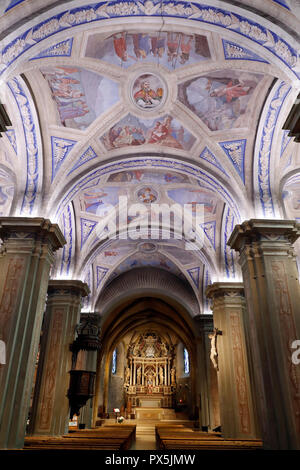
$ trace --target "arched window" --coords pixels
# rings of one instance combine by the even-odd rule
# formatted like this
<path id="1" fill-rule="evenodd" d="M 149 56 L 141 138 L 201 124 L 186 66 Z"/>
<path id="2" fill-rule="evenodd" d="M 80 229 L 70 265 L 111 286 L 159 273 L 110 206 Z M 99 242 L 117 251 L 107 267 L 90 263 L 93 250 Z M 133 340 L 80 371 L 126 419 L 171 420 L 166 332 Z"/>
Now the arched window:
<path id="1" fill-rule="evenodd" d="M 116 348 L 113 352 L 112 359 L 112 374 L 116 374 L 117 368 L 117 350 Z"/>
<path id="2" fill-rule="evenodd" d="M 184 372 L 185 374 L 189 374 L 190 373 L 190 369 L 189 354 L 186 348 L 184 348 L 183 350 L 184 368 Z"/>

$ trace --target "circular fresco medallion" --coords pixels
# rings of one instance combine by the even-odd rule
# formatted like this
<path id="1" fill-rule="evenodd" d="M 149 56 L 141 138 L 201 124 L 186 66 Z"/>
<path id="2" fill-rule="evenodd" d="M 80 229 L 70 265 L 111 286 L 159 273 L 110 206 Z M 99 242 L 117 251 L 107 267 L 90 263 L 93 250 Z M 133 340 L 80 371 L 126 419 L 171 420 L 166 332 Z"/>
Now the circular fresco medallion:
<path id="1" fill-rule="evenodd" d="M 153 253 L 157 250 L 157 246 L 153 243 L 149 242 L 144 242 L 140 244 L 139 245 L 139 250 L 144 253 Z"/>
<path id="2" fill-rule="evenodd" d="M 140 188 L 137 193 L 137 197 L 139 201 L 143 203 L 148 204 L 154 203 L 157 199 L 158 197 L 158 193 L 153 188 L 144 186 L 146 187 L 144 187 Z"/>
<path id="3" fill-rule="evenodd" d="M 132 87 L 132 98 L 134 102 L 140 109 L 149 110 L 156 108 L 162 104 L 165 100 L 166 96 L 166 88 L 164 83 L 161 78 L 154 74 L 150 73 L 145 73 L 138 76 L 134 81 Z"/>

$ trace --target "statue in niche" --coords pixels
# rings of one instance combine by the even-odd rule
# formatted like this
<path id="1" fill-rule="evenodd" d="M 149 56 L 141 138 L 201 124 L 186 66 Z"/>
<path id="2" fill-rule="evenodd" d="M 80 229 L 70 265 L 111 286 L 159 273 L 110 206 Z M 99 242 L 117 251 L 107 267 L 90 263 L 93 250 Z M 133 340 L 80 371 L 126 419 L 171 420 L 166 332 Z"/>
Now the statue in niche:
<path id="1" fill-rule="evenodd" d="M 165 343 L 162 343 L 161 349 L 162 351 L 162 356 L 166 356 L 168 354 L 168 350 Z"/>
<path id="2" fill-rule="evenodd" d="M 211 347 L 210 358 L 213 364 L 214 368 L 218 371 L 219 371 L 218 362 L 217 340 L 217 336 L 221 334 L 220 330 L 218 328 L 214 328 L 214 331 L 212 335 L 211 333 L 208 337 L 211 341 Z"/>
<path id="3" fill-rule="evenodd" d="M 141 367 L 140 365 L 137 369 L 137 385 L 141 385 Z"/>
<path id="4" fill-rule="evenodd" d="M 130 368 L 127 366 L 125 370 L 125 385 L 129 385 L 130 383 Z"/>
<path id="5" fill-rule="evenodd" d="M 147 375 L 147 379 L 148 393 L 152 393 L 152 389 L 155 384 L 155 379 L 156 375 L 154 371 L 152 370 L 150 370 Z"/>
<path id="6" fill-rule="evenodd" d="M 134 344 L 133 347 L 133 354 L 134 356 L 138 356 L 139 354 L 139 346 L 138 342 Z"/>
<path id="7" fill-rule="evenodd" d="M 176 384 L 175 376 L 176 372 L 175 367 L 172 367 L 170 373 L 171 371 L 171 384 L 174 385 Z"/>
<path id="8" fill-rule="evenodd" d="M 159 369 L 159 379 L 160 385 L 163 385 L 164 383 L 164 371 L 162 366 L 160 366 Z"/>

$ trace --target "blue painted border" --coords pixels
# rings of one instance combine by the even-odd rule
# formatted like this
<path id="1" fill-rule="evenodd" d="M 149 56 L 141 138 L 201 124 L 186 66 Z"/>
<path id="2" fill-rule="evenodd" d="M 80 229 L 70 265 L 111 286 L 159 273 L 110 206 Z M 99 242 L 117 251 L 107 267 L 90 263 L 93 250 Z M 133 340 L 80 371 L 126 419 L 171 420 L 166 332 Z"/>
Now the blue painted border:
<path id="1" fill-rule="evenodd" d="M 55 34 L 72 28 L 72 27 L 112 18 L 131 17 L 164 17 L 185 18 L 190 20 L 218 26 L 222 28 L 232 30 L 264 47 L 282 61 L 299 79 L 300 75 L 293 68 L 297 61 L 297 51 L 276 33 L 245 17 L 227 10 L 203 4 L 202 5 L 191 2 L 173 1 L 162 1 L 163 12 L 159 9 L 153 14 L 147 14 L 144 5 L 146 0 L 138 2 L 130 1 L 119 1 L 92 3 L 84 6 L 64 11 L 52 17 L 29 29 L 2 49 L 1 53 L 5 68 L 1 71 L 0 75 L 20 56 L 36 44 Z M 113 9 L 119 5 L 119 14 L 114 14 Z M 282 51 L 286 51 L 288 58 L 283 57 Z M 179 14 L 175 12 L 174 8 L 178 7 Z M 159 1 L 153 5 L 158 5 Z"/>

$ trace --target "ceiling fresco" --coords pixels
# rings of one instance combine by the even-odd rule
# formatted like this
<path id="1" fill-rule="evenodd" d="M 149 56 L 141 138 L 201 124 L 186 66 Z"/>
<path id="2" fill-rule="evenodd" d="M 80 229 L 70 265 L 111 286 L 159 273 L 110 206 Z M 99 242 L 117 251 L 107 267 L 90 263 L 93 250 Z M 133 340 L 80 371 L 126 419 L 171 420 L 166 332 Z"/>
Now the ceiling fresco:
<path id="1" fill-rule="evenodd" d="M 56 66 L 58 67 L 51 67 L 41 68 L 41 72 L 48 83 L 51 91 L 52 98 L 56 104 L 62 126 L 69 127 L 80 129 L 84 129 L 90 125 L 96 118 L 108 109 L 119 100 L 118 85 L 113 81 L 85 69 L 76 67 Z"/>
<path id="2" fill-rule="evenodd" d="M 193 79 L 179 86 L 179 100 L 198 116 L 206 125 L 212 131 L 235 128 L 233 127 L 247 127 L 250 125 L 249 120 L 249 114 L 247 117 L 247 108 L 252 95 L 258 83 L 264 77 L 261 75 L 248 73 L 232 70 L 228 70 L 213 73 Z"/>
<path id="3" fill-rule="evenodd" d="M 282 130 L 283 122 L 299 91 L 299 66 L 296 51 L 300 50 L 295 23 L 296 2 L 289 0 L 268 0 L 250 14 L 250 3 L 242 1 L 237 5 L 202 5 L 198 2 L 141 1 L 90 3 L 78 0 L 74 8 L 67 2 L 45 1 L 43 17 L 39 16 L 37 3 L 30 0 L 5 0 L 0 6 L 0 26 L 9 33 L 0 52 L 1 97 L 12 120 L 12 125 L 0 140 L 0 215 L 44 216 L 59 224 L 68 242 L 58 255 L 52 277 L 71 277 L 84 279 L 92 291 L 84 303 L 84 309 L 93 310 L 101 289 L 120 274 L 137 267 L 151 267 L 172 273 L 192 286 L 202 312 L 210 313 L 204 292 L 209 280 L 240 279 L 239 267 L 227 243 L 234 225 L 249 217 L 285 217 L 300 218 L 299 168 L 300 154 L 288 133 Z M 189 217 L 195 215 L 196 204 L 202 204 L 204 211 L 203 221 L 194 229 L 200 241 L 196 251 L 187 247 L 186 238 L 149 239 L 143 231 L 151 216 L 158 234 L 166 233 L 154 208 L 159 203 L 189 205 Z M 142 228 L 139 239 L 107 239 L 108 224 L 118 207 L 117 224 L 122 217 L 122 234 L 126 228 L 138 232 L 138 223 Z M 140 202 L 145 209 L 142 214 L 126 212 L 119 205 L 119 197 L 127 197 L 128 206 Z M 26 3 L 22 29 L 12 27 L 20 21 L 20 11 Z M 265 15 L 269 4 L 275 22 Z"/>
<path id="4" fill-rule="evenodd" d="M 100 34 L 96 34 L 89 37 L 85 54 L 89 57 L 102 60 L 123 67 L 128 67 L 139 63 L 148 62 L 162 65 L 170 69 L 175 69 L 184 65 L 190 65 L 197 62 L 209 59 L 211 57 L 207 39 L 204 35 L 192 34 L 188 35 L 177 31 L 173 32 L 153 31 L 148 33 L 123 32 L 104 37 Z"/>
<path id="5" fill-rule="evenodd" d="M 183 126 L 178 120 L 170 116 L 166 115 L 158 119 L 148 120 L 139 118 L 129 114 L 109 130 L 101 139 L 107 150 L 111 150 L 115 148 L 122 148 L 128 146 L 139 146 L 144 144 L 159 145 L 177 149 L 190 150 L 196 140 L 194 136 L 187 130 Z"/>

